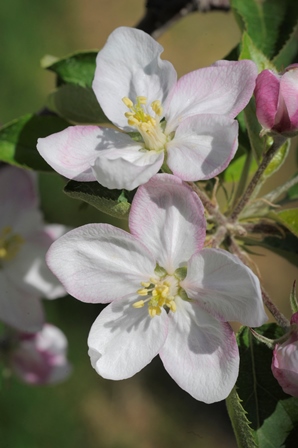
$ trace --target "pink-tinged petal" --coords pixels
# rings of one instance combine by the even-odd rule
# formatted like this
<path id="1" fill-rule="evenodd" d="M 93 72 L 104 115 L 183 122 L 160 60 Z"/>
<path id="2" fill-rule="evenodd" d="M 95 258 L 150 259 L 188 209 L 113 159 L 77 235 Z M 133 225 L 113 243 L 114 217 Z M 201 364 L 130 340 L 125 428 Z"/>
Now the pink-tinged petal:
<path id="1" fill-rule="evenodd" d="M 67 378 L 71 371 L 71 367 L 66 358 L 67 344 L 67 340 L 64 334 L 56 327 L 49 324 L 45 324 L 40 332 L 33 334 L 24 333 L 19 335 L 19 346 L 13 352 L 10 358 L 10 365 L 15 374 L 21 379 L 28 384 L 40 385 L 45 384 L 52 384 L 60 382 Z"/>
<path id="2" fill-rule="evenodd" d="M 225 321 L 236 321 L 251 327 L 258 327 L 267 321 L 267 317 L 264 310 L 259 280 L 256 275 L 237 258 L 226 251 L 218 249 L 204 249 L 199 253 L 195 254 L 188 263 L 187 274 L 186 278 L 181 283 L 182 289 L 183 287 L 189 297 L 196 300 L 208 311 L 219 319 Z"/>
<path id="3" fill-rule="evenodd" d="M 137 296 L 137 291 L 141 286 L 141 281 L 148 281 L 153 274 L 156 263 L 151 254 L 141 242 L 137 241 L 135 237 L 124 231 L 107 224 L 90 224 L 71 231 L 63 236 L 52 245 L 47 254 L 47 261 L 50 268 L 71 295 L 84 302 L 107 303 L 118 298 L 129 296 Z"/>
<path id="4" fill-rule="evenodd" d="M 1 206 L 0 221 L 0 234 L 3 227 L 11 226 L 20 221 L 23 221 L 24 215 L 29 214 L 37 208 L 38 204 L 38 199 L 36 191 L 36 179 L 34 173 L 26 170 L 11 166 L 4 166 L 0 168 L 0 202 Z"/>
<path id="5" fill-rule="evenodd" d="M 274 349 L 272 363 L 271 367 L 273 375 L 277 380 L 282 388 L 284 392 L 288 394 L 298 398 L 298 336 L 297 334 L 289 340 L 281 344 L 277 344 Z"/>
<path id="6" fill-rule="evenodd" d="M 294 130 L 298 129 L 298 68 L 294 68 L 289 70 L 281 77 L 280 84 L 280 93 L 282 96 L 286 107 L 290 122 L 290 130 Z"/>
<path id="7" fill-rule="evenodd" d="M 158 353 L 165 341 L 167 336 L 168 318 L 166 313 L 163 309 L 161 315 L 150 318 L 146 306 L 137 309 L 132 306 L 132 302 L 127 300 L 118 300 L 107 306 L 98 317 L 91 328 L 88 340 L 89 352 L 92 365 L 99 375 L 108 379 L 118 380 L 131 377 L 138 372 L 149 363 Z"/>
<path id="8" fill-rule="evenodd" d="M 174 138 L 167 145 L 168 156 L 167 163 L 173 174 L 186 181 L 190 181 L 205 180 L 214 177 L 224 170 L 234 156 L 238 146 L 238 125 L 237 121 L 222 115 L 199 115 L 185 119 L 177 129 Z"/>
<path id="9" fill-rule="evenodd" d="M 252 61 L 244 60 L 242 61 L 227 61 L 218 63 L 210 67 L 200 69 L 192 72 L 180 78 L 170 93 L 165 106 L 165 116 L 167 120 L 166 132 L 169 133 L 175 130 L 183 120 L 193 115 L 210 113 L 213 114 L 223 114 L 233 118 L 246 106 L 252 96 L 257 75 L 257 67 Z"/>
<path id="10" fill-rule="evenodd" d="M 0 270 L 0 286 L 1 290 L 0 299 L 0 320 L 9 325 L 21 331 L 34 332 L 40 330 L 44 322 L 44 316 L 42 306 L 39 299 L 30 295 L 23 290 L 18 288 L 16 284 L 8 278 L 2 270 Z"/>
<path id="11" fill-rule="evenodd" d="M 53 274 L 47 266 L 45 258 L 46 253 L 53 241 L 47 232 L 39 231 L 26 239 L 20 250 L 13 260 L 5 262 L 4 270 L 8 278 L 21 290 L 35 297 L 53 299 L 67 295 L 65 289 Z"/>
<path id="12" fill-rule="evenodd" d="M 138 144 L 131 140 L 131 146 L 124 149 L 118 149 L 103 151 L 95 161 L 93 167 L 93 171 L 96 178 L 99 183 L 110 189 L 123 189 L 132 190 L 142 184 L 147 182 L 151 177 L 157 173 L 163 164 L 164 156 L 164 152 L 146 151 Z"/>
<path id="13" fill-rule="evenodd" d="M 135 144 L 130 137 L 111 128 L 102 128 L 95 126 L 72 126 L 60 132 L 51 135 L 45 138 L 38 139 L 37 148 L 41 155 L 53 169 L 63 176 L 80 181 L 94 181 L 95 179 L 91 166 L 102 151 L 115 148 L 119 149 L 134 145 Z"/>
<path id="14" fill-rule="evenodd" d="M 130 28 L 122 27 L 115 30 L 109 37 L 106 44 L 98 54 L 96 62 L 96 69 L 93 84 L 93 89 L 98 100 L 105 114 L 115 125 L 128 131 L 133 129 L 127 125 L 127 119 L 124 115 L 128 110 L 122 101 L 122 97 L 129 97 L 134 103 L 137 96 L 144 96 L 148 98 L 148 106 L 155 100 L 159 100 L 163 103 L 171 88 L 175 83 L 177 78 L 177 74 L 171 63 L 160 59 L 160 55 L 163 51 L 163 47 L 146 33 L 140 30 Z"/>
<path id="15" fill-rule="evenodd" d="M 150 250 L 154 255 L 159 265 L 165 269 L 170 275 L 179 267 L 184 266 L 193 253 L 203 247 L 205 236 L 205 229 L 206 225 L 204 215 L 204 210 L 201 202 L 195 193 L 177 177 L 167 174 L 157 174 L 146 184 L 139 188 L 134 198 L 131 209 L 129 219 L 129 226 L 132 234 L 138 237 Z"/>
<path id="16" fill-rule="evenodd" d="M 277 113 L 278 103 L 280 84 L 280 76 L 276 74 L 269 70 L 263 70 L 258 76 L 256 82 L 256 87 L 254 92 L 256 103 L 256 111 L 257 117 L 262 126 L 266 129 L 272 129 L 275 123 L 275 118 Z"/>
<path id="17" fill-rule="evenodd" d="M 201 308 L 196 302 L 190 303 L 177 298 L 176 300 L 177 308 L 176 312 L 170 314 L 168 336 L 166 341 L 160 352 L 160 356 L 165 368 L 178 385 L 196 399 L 208 403 L 212 403 L 225 399 L 229 394 L 237 379 L 239 366 L 239 355 L 234 333 L 229 325 L 218 321 Z"/>

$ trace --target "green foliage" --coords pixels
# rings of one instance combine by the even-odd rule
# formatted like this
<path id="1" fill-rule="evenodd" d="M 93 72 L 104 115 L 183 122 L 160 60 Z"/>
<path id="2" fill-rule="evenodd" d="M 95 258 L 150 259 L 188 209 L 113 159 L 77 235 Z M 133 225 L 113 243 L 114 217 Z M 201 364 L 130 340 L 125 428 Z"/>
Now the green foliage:
<path id="1" fill-rule="evenodd" d="M 48 99 L 48 107 L 53 111 L 70 122 L 76 124 L 97 124 L 110 122 L 104 114 L 98 102 L 92 89 L 88 87 L 84 88 L 79 85 L 69 84 L 64 84 L 51 94 Z"/>
<path id="2" fill-rule="evenodd" d="M 293 208 L 293 209 L 282 210 L 282 211 L 276 213 L 272 212 L 271 212 L 269 216 L 286 227 L 289 230 L 297 237 L 298 237 L 298 209 Z"/>
<path id="3" fill-rule="evenodd" d="M 266 146 L 266 141 L 264 137 L 260 137 L 261 126 L 257 119 L 256 114 L 256 110 L 255 101 L 253 97 L 247 106 L 244 111 L 244 118 L 250 144 L 250 150 L 252 150 L 255 158 L 259 161 L 264 153 Z"/>
<path id="4" fill-rule="evenodd" d="M 242 37 L 241 46 L 241 52 L 239 56 L 239 60 L 245 59 L 249 59 L 253 60 L 256 64 L 259 72 L 266 69 L 270 69 L 276 71 L 274 64 L 270 62 L 270 61 L 264 54 L 264 53 L 257 48 L 252 39 L 247 32 L 244 32 Z"/>
<path id="5" fill-rule="evenodd" d="M 298 399 L 291 397 L 284 393 L 276 380 L 271 373 L 272 351 L 265 345 L 253 337 L 249 329 L 244 326 L 240 331 L 237 338 L 239 347 L 240 357 L 240 370 L 238 379 L 236 384 L 239 397 L 242 401 L 242 405 L 247 412 L 247 418 L 251 422 L 251 426 L 255 433 L 258 448 L 294 448 L 294 445 L 289 442 L 297 430 L 298 418 Z M 275 339 L 283 335 L 282 329 L 275 324 L 266 324 L 256 330 L 261 334 L 271 339 Z"/>
<path id="6" fill-rule="evenodd" d="M 247 413 L 242 406 L 241 402 L 235 386 L 226 400 L 227 408 L 230 419 L 232 423 L 233 428 L 237 442 L 238 448 L 257 448 L 255 441 L 253 432 L 250 426 L 250 423 L 247 418 Z"/>
<path id="7" fill-rule="evenodd" d="M 52 62 L 52 59 L 47 57 L 43 59 L 43 67 L 57 74 L 57 82 L 58 86 L 65 83 L 69 83 L 78 85 L 82 87 L 92 87 L 92 82 L 94 77 L 95 67 L 95 63 L 97 52 L 95 51 L 91 51 L 85 52 L 76 53 L 67 57 L 54 62 Z"/>
<path id="8" fill-rule="evenodd" d="M 290 200 L 294 200 L 298 199 L 298 183 L 296 183 L 296 184 L 288 189 L 287 194 L 287 199 Z M 297 172 L 295 175 L 296 177 L 298 174 Z"/>
<path id="9" fill-rule="evenodd" d="M 290 147 L 291 142 L 289 141 L 291 140 L 286 140 L 286 141 L 279 149 L 265 170 L 263 174 L 262 179 L 263 181 L 270 177 L 278 171 L 286 160 Z"/>
<path id="10" fill-rule="evenodd" d="M 69 181 L 65 187 L 64 190 L 67 195 L 73 198 L 86 202 L 101 211 L 111 216 L 118 218 L 125 219 L 127 218 L 135 191 L 130 192 L 125 190 L 110 190 L 104 187 L 97 182 L 83 182 Z"/>
<path id="11" fill-rule="evenodd" d="M 263 52 L 266 57 L 271 60 L 277 54 L 281 52 L 281 60 L 286 57 L 287 51 L 285 46 L 291 37 L 293 30 L 296 25 L 298 16 L 298 2 L 290 0 L 244 0 L 231 0 L 231 4 L 242 32 L 246 30 L 256 47 Z"/>
<path id="12" fill-rule="evenodd" d="M 28 114 L 9 123 L 0 129 L 0 160 L 7 163 L 26 168 L 30 168 L 39 171 L 51 171 L 52 169 L 39 154 L 36 148 L 37 139 L 41 137 L 45 137 L 56 132 L 63 130 L 69 125 L 66 121 L 54 115 L 50 114 L 40 115 Z"/>

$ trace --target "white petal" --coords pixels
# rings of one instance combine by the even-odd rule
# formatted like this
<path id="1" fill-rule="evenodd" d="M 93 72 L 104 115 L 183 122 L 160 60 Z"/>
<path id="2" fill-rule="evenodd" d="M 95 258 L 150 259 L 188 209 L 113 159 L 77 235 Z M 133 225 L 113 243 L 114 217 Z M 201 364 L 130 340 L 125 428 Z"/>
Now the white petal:
<path id="1" fill-rule="evenodd" d="M 149 363 L 158 353 L 164 343 L 167 336 L 167 324 L 168 320 L 166 312 L 162 309 L 162 314 L 153 318 L 149 317 L 147 307 L 135 309 L 129 301 L 122 300 L 118 300 L 107 306 L 98 317 L 91 328 L 88 340 L 89 352 L 92 365 L 101 376 L 109 379 L 118 380 L 130 377 L 139 371 Z"/>
<path id="2" fill-rule="evenodd" d="M 41 231 L 26 239 L 20 250 L 14 259 L 5 263 L 4 267 L 7 277 L 20 289 L 35 297 L 53 299 L 67 295 L 65 289 L 46 265 L 45 255 L 53 240 L 46 232 Z"/>
<path id="3" fill-rule="evenodd" d="M 75 179 L 79 181 L 94 181 L 95 178 L 91 167 L 101 151 L 117 148 L 124 148 L 131 143 L 134 144 L 130 137 L 111 128 L 103 128 L 95 126 L 72 126 L 60 132 L 51 135 L 45 138 L 38 139 L 37 149 L 50 166 L 56 171 L 62 175 L 70 179 Z"/>
<path id="4" fill-rule="evenodd" d="M 21 289 L 7 277 L 4 272 L 0 269 L 0 286 L 1 290 L 0 299 L 0 320 L 9 325 L 21 331 L 30 332 L 35 332 L 41 329 L 44 322 L 44 318 L 42 306 L 40 300 Z"/>
<path id="5" fill-rule="evenodd" d="M 91 224 L 75 229 L 63 236 L 52 245 L 47 256 L 47 261 L 50 268 L 71 295 L 84 302 L 106 303 L 118 298 L 135 295 L 137 290 L 141 287 L 140 282 L 147 281 L 152 277 L 156 263 L 149 251 L 135 237 L 124 231 L 107 224 Z"/>
<path id="6" fill-rule="evenodd" d="M 26 170 L 11 166 L 4 166 L 0 168 L 0 204 L 1 208 L 0 219 L 0 233 L 2 228 L 8 226 L 13 226 L 21 221 L 26 220 L 24 216 L 35 212 L 38 206 L 38 199 L 36 189 L 36 179 L 34 173 Z"/>
<path id="7" fill-rule="evenodd" d="M 157 174 L 146 184 L 139 188 L 134 198 L 129 217 L 129 225 L 132 234 L 137 236 L 150 250 L 155 256 L 160 266 L 166 269 L 169 274 L 173 273 L 178 267 L 184 266 L 193 253 L 197 250 L 201 249 L 204 243 L 205 235 L 205 225 L 204 210 L 201 202 L 195 193 L 179 179 L 173 175 L 163 174 Z"/>
<path id="8" fill-rule="evenodd" d="M 189 262 L 187 272 L 187 276 L 181 285 L 185 290 L 190 298 L 197 300 L 201 303 L 204 308 L 220 319 L 226 321 L 236 321 L 251 327 L 258 327 L 267 321 L 267 317 L 264 310 L 259 280 L 256 275 L 237 258 L 226 251 L 218 249 L 206 249 L 194 255 Z"/>
<path id="9" fill-rule="evenodd" d="M 164 152 L 144 151 L 141 146 L 130 139 L 130 148 L 129 146 L 124 149 L 113 149 L 101 152 L 99 156 L 96 160 L 92 168 L 97 181 L 101 184 L 110 189 L 123 189 L 132 190 L 142 184 L 147 182 L 153 175 L 157 173 L 162 165 L 164 158 Z"/>
<path id="10" fill-rule="evenodd" d="M 96 70 L 93 85 L 94 92 L 105 114 L 115 125 L 126 130 L 133 130 L 127 124 L 127 119 L 124 115 L 128 110 L 122 101 L 122 97 L 129 97 L 134 103 L 137 96 L 144 96 L 148 98 L 148 105 L 155 100 L 159 100 L 163 103 L 173 85 L 175 84 L 177 76 L 175 70 L 170 62 L 161 60 L 160 55 L 163 51 L 163 47 L 147 34 L 145 32 L 131 28 L 122 27 L 115 30 L 109 37 L 107 42 L 102 50 L 98 54 L 96 62 Z"/>
<path id="11" fill-rule="evenodd" d="M 169 133 L 177 128 L 178 125 L 186 118 L 194 115 L 210 113 L 213 114 L 224 114 L 233 118 L 245 107 L 252 96 L 257 75 L 257 67 L 252 61 L 244 60 L 242 61 L 219 61 L 210 67 L 200 69 L 192 72 L 180 78 L 168 97 L 165 107 L 165 116 L 167 120 L 166 132 Z"/>
<path id="12" fill-rule="evenodd" d="M 213 115 L 197 115 L 184 120 L 177 129 L 173 140 L 167 144 L 168 155 L 167 159 L 167 163 L 173 173 L 180 178 L 186 181 L 192 181 L 209 179 L 217 175 L 225 169 L 235 154 L 238 144 L 238 125 L 237 121 L 222 115 Z"/>
<path id="13" fill-rule="evenodd" d="M 238 375 L 239 361 L 239 355 L 234 334 L 229 324 L 219 322 L 201 308 L 195 303 L 189 303 L 176 298 L 177 311 L 170 314 L 168 337 L 160 352 L 160 356 L 165 368 L 178 385 L 196 399 L 208 403 L 216 402 L 226 398 L 235 384 Z"/>

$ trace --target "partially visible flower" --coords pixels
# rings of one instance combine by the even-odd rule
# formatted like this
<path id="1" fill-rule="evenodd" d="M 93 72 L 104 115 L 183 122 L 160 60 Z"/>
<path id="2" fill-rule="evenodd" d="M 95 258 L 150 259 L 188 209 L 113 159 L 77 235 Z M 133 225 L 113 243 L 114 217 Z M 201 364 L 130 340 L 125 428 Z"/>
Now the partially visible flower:
<path id="1" fill-rule="evenodd" d="M 281 344 L 276 344 L 273 353 L 272 365 L 271 366 L 273 375 L 277 380 L 285 393 L 298 398 L 298 313 L 295 313 L 291 319 L 291 324 L 296 325 L 296 329 L 293 330 L 288 340 Z"/>
<path id="2" fill-rule="evenodd" d="M 254 94 L 256 101 L 256 113 L 259 121 L 263 128 L 262 133 L 271 132 L 280 133 L 286 136 L 291 136 L 297 134 L 298 130 L 298 64 L 293 64 L 285 69 L 282 73 L 279 74 L 267 69 L 263 71 L 258 75 Z"/>
<path id="3" fill-rule="evenodd" d="M 9 357 L 10 367 L 17 376 L 27 384 L 38 385 L 58 383 L 66 379 L 71 372 L 71 367 L 67 359 L 67 339 L 60 329 L 50 324 L 45 324 L 41 331 L 34 334 L 26 333 L 22 333 L 18 334 L 17 347 L 13 349 Z"/>
<path id="4" fill-rule="evenodd" d="M 173 174 L 186 181 L 209 179 L 224 170 L 234 155 L 237 148 L 238 126 L 235 116 L 245 107 L 253 93 L 257 71 L 255 64 L 251 61 L 218 61 L 210 67 L 194 71 L 177 80 L 177 74 L 171 63 L 160 59 L 163 48 L 147 34 L 140 30 L 122 27 L 117 29 L 110 35 L 106 44 L 97 57 L 97 64 L 93 85 L 94 92 L 104 112 L 111 122 L 125 133 L 113 129 L 94 126 L 74 126 L 45 138 L 38 140 L 38 151 L 53 168 L 65 177 L 82 181 L 96 180 L 107 188 L 126 189 L 131 190 L 146 182 L 164 166 L 166 170 L 170 169 Z M 137 135 L 132 139 L 131 132 Z"/>
<path id="5" fill-rule="evenodd" d="M 45 261 L 45 254 L 52 242 L 65 232 L 65 227 L 58 225 L 45 225 L 38 207 L 37 190 L 33 173 L 11 166 L 0 167 L 0 299 L 0 320 L 21 331 L 36 332 L 43 326 L 44 318 L 40 298 L 44 297 L 50 299 L 56 298 L 65 295 L 65 290 L 49 270 Z"/>
<path id="6" fill-rule="evenodd" d="M 48 265 L 64 285 L 67 291 L 81 301 L 95 303 L 112 303 L 104 309 L 92 326 L 88 340 L 91 363 L 98 373 L 105 378 L 118 380 L 130 377 L 142 369 L 158 354 L 168 372 L 179 385 L 196 399 L 209 403 L 226 398 L 235 383 L 238 373 L 239 355 L 234 333 L 227 321 L 238 321 L 249 326 L 259 326 L 267 319 L 263 307 L 259 282 L 256 276 L 234 256 L 222 250 L 203 249 L 205 237 L 205 222 L 203 206 L 195 193 L 176 176 L 165 174 L 157 174 L 146 184 L 140 187 L 134 197 L 129 218 L 131 234 L 107 224 L 90 224 L 74 230 L 63 236 L 52 245 L 47 256 Z"/>

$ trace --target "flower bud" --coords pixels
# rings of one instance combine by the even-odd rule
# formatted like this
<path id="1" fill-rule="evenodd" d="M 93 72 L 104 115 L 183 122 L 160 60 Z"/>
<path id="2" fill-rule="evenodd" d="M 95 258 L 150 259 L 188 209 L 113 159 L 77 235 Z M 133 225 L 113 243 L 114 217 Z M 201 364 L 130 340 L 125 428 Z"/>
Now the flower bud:
<path id="1" fill-rule="evenodd" d="M 289 137 L 297 134 L 298 130 L 298 64 L 293 64 L 286 68 L 283 72 L 279 74 L 267 69 L 261 72 L 258 76 L 256 81 L 256 85 L 254 93 L 256 101 L 256 113 L 259 121 L 263 128 L 262 134 L 269 132 L 282 134 Z"/>
<path id="2" fill-rule="evenodd" d="M 291 319 L 291 324 L 293 325 L 293 329 L 290 334 L 290 336 L 283 344 L 276 344 L 273 353 L 273 358 L 271 367 L 273 375 L 278 381 L 284 392 L 295 397 L 298 397 L 298 313 L 295 313 Z"/>
<path id="3" fill-rule="evenodd" d="M 20 379 L 29 384 L 39 385 L 57 383 L 64 380 L 70 374 L 71 368 L 66 357 L 67 344 L 67 340 L 64 334 L 59 329 L 54 326 L 49 324 L 45 324 L 40 332 L 34 333 L 20 333 L 18 346 L 12 352 L 10 358 L 10 367 Z"/>

